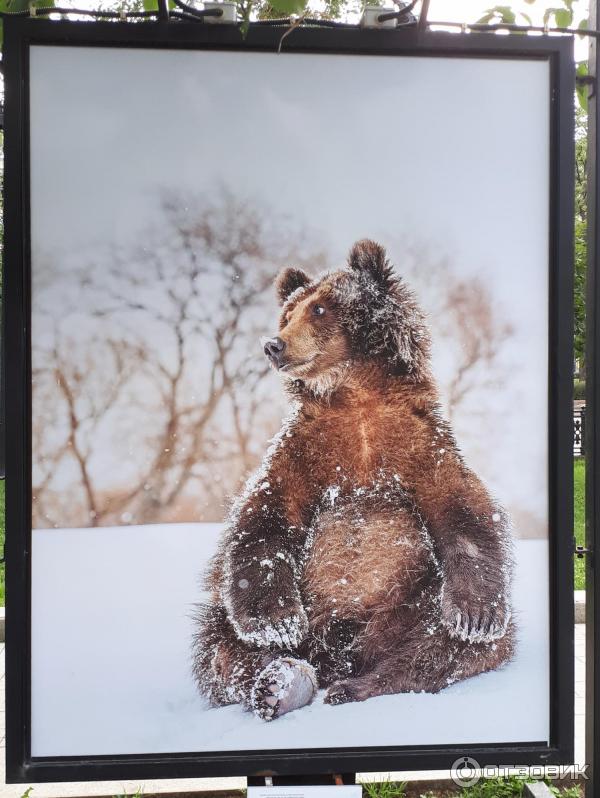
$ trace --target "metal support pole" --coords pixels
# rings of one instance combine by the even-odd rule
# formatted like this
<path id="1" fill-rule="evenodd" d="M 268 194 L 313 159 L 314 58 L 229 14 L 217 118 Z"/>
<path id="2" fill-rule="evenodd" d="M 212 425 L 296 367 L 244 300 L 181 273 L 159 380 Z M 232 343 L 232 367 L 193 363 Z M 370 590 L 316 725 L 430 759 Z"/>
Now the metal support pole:
<path id="1" fill-rule="evenodd" d="M 427 29 L 427 20 L 429 9 L 430 4 L 430 0 L 423 0 L 422 3 L 418 23 L 418 32 L 419 36 L 423 35 Z"/>
<path id="2" fill-rule="evenodd" d="M 600 404 L 600 329 L 598 313 L 600 306 L 600 182 L 598 171 L 600 164 L 600 103 L 598 99 L 598 70 L 600 63 L 597 38 L 590 37 L 589 72 L 596 79 L 591 87 L 588 109 L 587 195 L 588 199 L 588 248 L 586 298 L 586 416 L 585 442 L 586 462 L 586 548 L 592 553 L 587 556 L 586 571 L 586 761 L 589 766 L 590 779 L 586 786 L 586 798 L 600 798 L 600 628 L 600 582 L 595 569 L 595 553 L 596 541 L 600 540 L 600 491 L 597 486 L 600 479 L 600 425 L 598 411 Z M 590 27 L 595 29 L 600 22 L 600 0 L 590 0 Z"/>
<path id="3" fill-rule="evenodd" d="M 5 387 L 4 368 L 5 358 L 6 336 L 2 334 L 0 344 L 0 479 L 4 479 L 5 475 L 5 465 L 6 461 L 5 454 L 5 439 L 6 435 L 5 412 Z M 4 106 L 0 104 L 0 130 L 4 131 Z M 0 314 L 3 314 L 4 311 L 2 302 L 0 305 Z M 4 258 L 2 258 L 2 268 L 5 268 Z M 3 282 L 0 294 L 0 299 L 3 292 Z M 2 320 L 0 315 L 0 330 L 2 327 Z M 4 559 L 4 553 L 2 553 L 2 562 Z"/>
<path id="4" fill-rule="evenodd" d="M 165 21 L 169 21 L 169 7 L 168 0 L 157 0 L 158 4 L 159 19 Z"/>
<path id="5" fill-rule="evenodd" d="M 5 479 L 6 461 L 5 453 L 6 439 L 5 404 L 5 396 L 6 390 L 4 369 L 6 346 L 6 338 L 3 334 L 0 343 L 0 479 Z M 2 551 L 0 562 L 4 561 L 4 554 Z M 0 312 L 3 316 L 4 309 L 2 304 Z M 3 258 L 3 268 L 5 268 L 5 262 Z M 0 329 L 1 327 L 1 315 L 0 317 Z"/>

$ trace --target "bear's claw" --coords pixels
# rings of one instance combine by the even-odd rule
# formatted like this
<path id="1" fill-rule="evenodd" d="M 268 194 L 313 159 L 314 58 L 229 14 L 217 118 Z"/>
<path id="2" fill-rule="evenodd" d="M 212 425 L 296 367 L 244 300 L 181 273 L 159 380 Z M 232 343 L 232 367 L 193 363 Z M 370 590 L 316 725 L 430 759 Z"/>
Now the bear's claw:
<path id="1" fill-rule="evenodd" d="M 278 607 L 274 611 L 272 607 L 254 607 L 251 612 L 246 611 L 236 612 L 231 605 L 228 611 L 228 617 L 233 626 L 238 637 L 245 642 L 263 648 L 276 648 L 290 651 L 296 649 L 307 636 L 309 625 L 307 615 L 300 601 L 289 601 L 289 606 Z"/>
<path id="2" fill-rule="evenodd" d="M 467 642 L 475 643 L 482 642 L 490 642 L 502 638 L 506 633 L 511 616 L 510 611 L 487 614 L 482 618 L 470 614 L 466 611 L 453 608 L 448 614 L 450 618 L 444 617 L 444 622 L 451 637 Z"/>
<path id="3" fill-rule="evenodd" d="M 262 625 L 258 620 L 251 627 L 248 623 L 245 629 L 240 628 L 238 633 L 242 639 L 263 648 L 274 647 L 289 650 L 297 648 L 304 639 L 308 631 L 308 620 L 303 608 L 289 617 L 271 621 Z"/>
<path id="4" fill-rule="evenodd" d="M 325 694 L 324 702 L 333 705 L 337 705 L 346 703 L 363 701 L 372 696 L 373 692 L 369 689 L 369 685 L 365 683 L 360 679 L 355 678 L 353 679 L 341 680 L 331 685 Z"/>
<path id="5" fill-rule="evenodd" d="M 455 579 L 444 584 L 441 597 L 441 619 L 450 636 L 455 639 L 471 643 L 490 643 L 506 635 L 511 616 L 510 603 L 500 587 L 490 591 L 491 596 L 484 591 L 478 591 L 468 580 L 463 584 L 457 584 Z"/>

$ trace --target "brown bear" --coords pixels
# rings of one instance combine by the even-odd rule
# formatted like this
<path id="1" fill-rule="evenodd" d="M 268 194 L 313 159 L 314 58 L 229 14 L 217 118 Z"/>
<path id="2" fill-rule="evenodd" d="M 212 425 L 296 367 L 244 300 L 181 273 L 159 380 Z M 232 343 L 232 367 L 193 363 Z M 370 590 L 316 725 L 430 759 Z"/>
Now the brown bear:
<path id="1" fill-rule="evenodd" d="M 277 336 L 264 342 L 265 356 L 284 377 L 293 407 L 259 469 L 235 503 L 207 578 L 213 601 L 199 608 L 193 646 L 194 674 L 200 689 L 216 705 L 240 703 L 267 721 L 311 702 L 319 688 L 328 688 L 324 700 L 331 704 L 365 700 L 373 696 L 413 691 L 436 692 L 457 681 L 498 667 L 511 658 L 515 641 L 510 605 L 511 545 L 507 518 L 476 475 L 464 463 L 451 429 L 440 414 L 438 395 L 429 365 L 430 342 L 425 320 L 409 288 L 394 274 L 381 245 L 363 240 L 352 247 L 346 267 L 312 279 L 300 269 L 282 270 L 275 283 L 282 308 Z"/>

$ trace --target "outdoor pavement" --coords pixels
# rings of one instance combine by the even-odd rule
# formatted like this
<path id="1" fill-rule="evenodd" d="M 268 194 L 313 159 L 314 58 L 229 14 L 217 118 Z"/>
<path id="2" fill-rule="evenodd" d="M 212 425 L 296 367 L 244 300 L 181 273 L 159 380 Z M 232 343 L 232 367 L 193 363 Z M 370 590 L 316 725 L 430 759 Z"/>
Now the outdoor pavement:
<path id="1" fill-rule="evenodd" d="M 214 779 L 191 779 L 115 782 L 57 783 L 35 785 L 29 798 L 74 798 L 78 796 L 112 796 L 141 791 L 145 794 L 161 793 L 229 791 L 246 788 L 246 778 L 216 778 Z M 585 677 L 585 626 L 578 623 L 575 627 L 575 758 L 577 765 L 585 762 L 584 747 Z M 0 720 L 1 724 L 0 753 L 0 798 L 21 798 L 28 785 L 8 785 L 4 784 L 5 710 L 4 681 L 4 645 L 0 643 Z M 360 781 L 400 780 L 436 780 L 446 778 L 450 775 L 446 771 L 359 774 Z"/>

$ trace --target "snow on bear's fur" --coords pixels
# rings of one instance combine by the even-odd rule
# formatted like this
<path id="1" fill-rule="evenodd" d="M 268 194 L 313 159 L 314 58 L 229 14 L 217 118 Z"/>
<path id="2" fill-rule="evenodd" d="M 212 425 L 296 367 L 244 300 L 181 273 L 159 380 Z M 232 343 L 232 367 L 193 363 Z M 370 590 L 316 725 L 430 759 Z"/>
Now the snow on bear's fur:
<path id="1" fill-rule="evenodd" d="M 425 320 L 410 289 L 396 276 L 381 245 L 361 240 L 351 250 L 347 266 L 312 279 L 300 269 L 284 269 L 275 284 L 282 307 L 277 336 L 264 342 L 265 354 L 284 379 L 292 408 L 259 468 L 235 503 L 207 580 L 212 602 L 198 607 L 194 640 L 194 674 L 200 689 L 215 705 L 240 703 L 267 721 L 309 703 L 319 687 L 327 688 L 326 701 L 332 704 L 365 700 L 372 696 L 409 691 L 436 692 L 457 681 L 499 667 L 513 656 L 514 634 L 510 605 L 511 551 L 507 517 L 462 459 L 451 429 L 440 414 L 436 387 L 429 366 L 430 342 Z"/>

